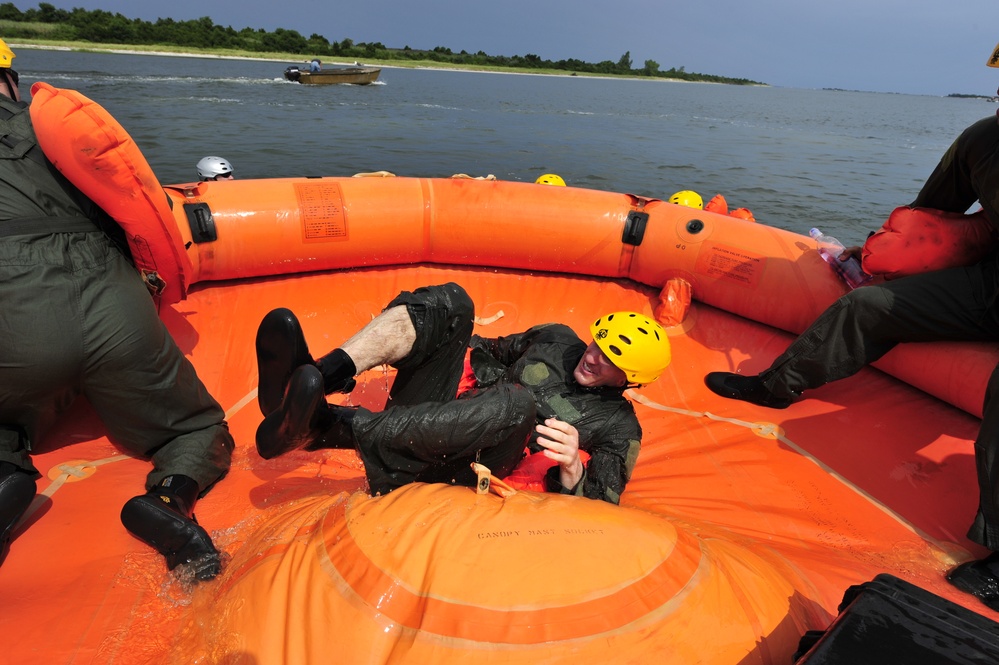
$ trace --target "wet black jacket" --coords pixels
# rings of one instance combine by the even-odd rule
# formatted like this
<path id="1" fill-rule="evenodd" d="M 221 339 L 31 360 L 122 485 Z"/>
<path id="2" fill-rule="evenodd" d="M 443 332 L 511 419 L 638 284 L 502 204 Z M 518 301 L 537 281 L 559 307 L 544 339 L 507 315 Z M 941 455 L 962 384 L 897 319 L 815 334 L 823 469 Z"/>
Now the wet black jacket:
<path id="1" fill-rule="evenodd" d="M 588 346 L 568 327 L 561 324 L 548 324 L 534 327 L 520 334 L 495 338 L 471 337 L 471 363 L 479 386 L 488 386 L 504 381 L 519 384 L 530 390 L 536 401 L 538 423 L 554 416 L 578 429 L 580 449 L 592 455 L 576 488 L 565 488 L 560 485 L 557 465 L 545 477 L 548 490 L 600 499 L 617 504 L 637 462 L 642 432 L 632 405 L 623 395 L 624 388 L 606 387 L 591 389 L 582 387 L 573 379 L 573 371 Z M 534 441 L 536 432 L 529 445 L 533 453 L 542 449 Z"/>

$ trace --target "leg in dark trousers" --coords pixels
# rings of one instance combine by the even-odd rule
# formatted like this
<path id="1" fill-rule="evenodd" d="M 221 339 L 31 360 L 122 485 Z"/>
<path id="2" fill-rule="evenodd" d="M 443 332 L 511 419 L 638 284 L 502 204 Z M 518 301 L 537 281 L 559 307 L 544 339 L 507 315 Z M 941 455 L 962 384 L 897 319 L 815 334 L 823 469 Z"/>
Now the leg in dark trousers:
<path id="1" fill-rule="evenodd" d="M 474 303 L 462 287 L 452 282 L 441 285 L 419 288 L 412 292 L 403 292 L 389 303 L 386 309 L 401 305 L 405 306 L 416 333 L 416 339 L 408 355 L 393 364 L 397 371 L 386 406 L 427 403 L 454 400 L 462 374 L 464 357 L 472 334 L 474 318 Z"/>
<path id="2" fill-rule="evenodd" d="M 448 402 L 389 407 L 380 413 L 358 408 L 352 423 L 353 434 L 368 477 L 372 494 L 385 493 L 411 482 L 441 482 L 474 486 L 477 479 L 469 465 L 476 460 L 489 467 L 495 475 L 502 477 L 509 474 L 523 456 L 525 444 L 536 423 L 535 402 L 530 392 L 521 386 L 505 383 L 469 397 Z"/>
<path id="3" fill-rule="evenodd" d="M 994 298 L 999 286 L 995 258 L 972 266 L 926 273 L 859 288 L 843 296 L 824 311 L 760 377 L 767 390 L 776 397 L 795 399 L 804 391 L 854 374 L 868 364 L 880 358 L 899 342 L 954 341 L 987 341 L 999 339 L 999 325 Z"/>
<path id="4" fill-rule="evenodd" d="M 522 457 L 526 440 L 536 422 L 535 403 L 528 390 L 512 385 L 499 386 L 467 398 L 455 400 L 473 324 L 474 304 L 461 286 L 451 283 L 402 293 L 387 305 L 383 313 L 333 353 L 346 352 L 360 371 L 386 361 L 398 370 L 385 410 L 380 412 L 329 405 L 321 397 L 323 383 L 334 373 L 341 373 L 341 361 L 331 353 L 319 361 L 319 368 L 301 367 L 294 371 L 282 405 L 264 419 L 257 431 L 257 450 L 268 460 L 294 449 L 357 448 L 366 467 L 372 493 L 385 493 L 411 481 L 476 484 L 469 464 L 476 460 L 501 476 L 508 474 Z"/>
<path id="5" fill-rule="evenodd" d="M 990 378 L 985 397 L 982 422 L 975 444 L 975 457 L 980 495 L 979 508 L 973 524 L 968 533 L 970 539 L 994 551 L 999 551 L 999 366 L 997 366 Z"/>

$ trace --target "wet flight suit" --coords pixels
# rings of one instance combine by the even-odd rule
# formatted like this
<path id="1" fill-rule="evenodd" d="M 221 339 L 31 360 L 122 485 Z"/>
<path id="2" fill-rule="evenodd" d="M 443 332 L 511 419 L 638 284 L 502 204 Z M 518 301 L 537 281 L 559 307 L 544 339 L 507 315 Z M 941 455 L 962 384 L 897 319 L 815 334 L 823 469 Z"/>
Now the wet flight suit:
<path id="1" fill-rule="evenodd" d="M 856 373 L 866 364 L 876 361 L 900 342 L 951 341 L 999 341 L 999 267 L 995 253 L 975 265 L 925 273 L 858 288 L 836 300 L 761 376 L 764 385 L 777 399 L 792 400 L 804 391 Z M 952 144 L 911 205 L 963 214 L 978 199 L 992 225 L 999 229 L 999 121 L 993 115 L 970 126 Z M 995 369 L 989 382 L 984 403 L 983 420 L 974 448 L 980 493 L 979 509 L 967 537 L 994 551 L 999 551 L 999 398 L 999 368 Z"/>
<path id="2" fill-rule="evenodd" d="M 551 416 L 572 424 L 579 432 L 580 448 L 592 455 L 582 480 L 573 488 L 564 488 L 559 481 L 559 466 L 552 467 L 545 480 L 548 490 L 618 503 L 637 460 L 642 432 L 631 404 L 623 395 L 624 388 L 606 387 L 587 389 L 576 384 L 572 373 L 587 347 L 569 327 L 559 324 L 539 325 L 519 334 L 491 339 L 471 335 L 475 305 L 461 286 L 451 283 L 402 293 L 387 306 L 405 305 L 417 332 L 416 343 L 408 356 L 395 365 L 398 371 L 385 411 L 375 412 L 359 407 L 352 419 L 351 431 L 367 472 L 372 493 L 385 492 L 413 481 L 453 483 L 474 486 L 475 477 L 468 465 L 477 458 L 499 477 L 507 476 L 523 457 L 525 445 L 538 452 L 534 427 Z M 468 347 L 477 387 L 455 399 Z"/>
<path id="3" fill-rule="evenodd" d="M 210 395 L 157 316 L 154 304 L 138 273 L 123 254 L 124 235 L 113 221 L 74 187 L 44 158 L 35 138 L 26 103 L 0 99 L 0 367 L 0 460 L 37 475 L 29 455 L 55 420 L 81 392 L 88 398 L 107 428 L 109 439 L 137 455 L 151 458 L 154 466 L 147 479 L 147 488 L 176 473 L 195 480 L 203 492 L 228 472 L 233 444 L 220 406 Z"/>

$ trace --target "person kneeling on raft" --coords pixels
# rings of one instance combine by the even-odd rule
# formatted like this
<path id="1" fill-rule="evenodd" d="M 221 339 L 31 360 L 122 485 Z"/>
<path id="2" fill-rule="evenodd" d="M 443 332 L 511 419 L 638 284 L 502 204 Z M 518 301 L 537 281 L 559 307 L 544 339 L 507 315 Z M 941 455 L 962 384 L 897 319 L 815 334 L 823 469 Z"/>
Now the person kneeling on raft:
<path id="1" fill-rule="evenodd" d="M 212 579 L 221 571 L 221 558 L 207 531 L 195 521 L 195 502 L 229 471 L 233 443 L 220 405 L 213 399 L 159 318 L 149 291 L 130 260 L 123 229 L 60 173 L 42 153 L 27 104 L 20 101 L 17 74 L 10 68 L 14 55 L 0 39 L 0 129 L 6 138 L 0 147 L 0 303 L 0 325 L 5 343 L 0 346 L 0 564 L 7 555 L 14 531 L 34 500 L 39 474 L 30 457 L 55 422 L 80 393 L 85 395 L 106 427 L 108 439 L 135 455 L 152 460 L 153 468 L 146 478 L 146 492 L 127 501 L 119 517 L 128 531 L 164 556 L 169 569 L 184 565 L 198 581 Z"/>

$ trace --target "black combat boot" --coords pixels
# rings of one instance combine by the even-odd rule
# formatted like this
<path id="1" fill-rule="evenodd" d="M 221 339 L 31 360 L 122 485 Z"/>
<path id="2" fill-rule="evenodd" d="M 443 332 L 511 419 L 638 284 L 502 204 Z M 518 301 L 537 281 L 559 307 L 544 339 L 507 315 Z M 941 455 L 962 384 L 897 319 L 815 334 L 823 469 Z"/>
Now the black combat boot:
<path id="1" fill-rule="evenodd" d="M 255 342 L 258 368 L 258 404 L 263 415 L 266 416 L 278 409 L 292 372 L 301 365 L 314 364 L 298 320 L 292 311 L 283 307 L 268 312 L 259 325 Z"/>
<path id="2" fill-rule="evenodd" d="M 4 463 L 0 465 L 0 564 L 1 566 L 9 550 L 15 526 L 27 510 L 36 493 L 36 482 L 32 475 L 19 469 L 12 464 Z"/>
<path id="3" fill-rule="evenodd" d="M 196 578 L 202 581 L 211 580 L 221 572 L 221 558 L 208 533 L 196 521 L 193 511 L 200 490 L 197 483 L 191 478 L 181 475 L 171 475 L 144 494 L 130 499 L 121 510 L 121 521 L 129 532 L 155 549 L 165 557 L 168 568 L 172 570 L 179 565 L 191 565 Z"/>
<path id="4" fill-rule="evenodd" d="M 777 409 L 785 409 L 792 403 L 790 399 L 776 397 L 765 387 L 760 376 L 756 375 L 747 376 L 739 374 L 726 372 L 711 372 L 705 376 L 705 384 L 713 392 L 725 398 L 740 400 L 761 406 Z"/>
<path id="5" fill-rule="evenodd" d="M 947 573 L 946 579 L 953 585 L 964 592 L 974 595 L 993 611 L 999 612 L 999 552 L 993 552 L 984 559 L 965 562 L 959 565 Z"/>
<path id="6" fill-rule="evenodd" d="M 315 363 L 323 376 L 324 388 L 324 393 L 328 395 L 335 392 L 350 393 L 356 384 L 354 377 L 356 373 L 356 366 L 348 354 L 338 347 Z"/>
<path id="7" fill-rule="evenodd" d="M 304 364 L 293 372 L 283 401 L 278 409 L 266 417 L 257 429 L 256 442 L 258 452 L 264 459 L 271 459 L 297 449 L 354 448 L 350 425 L 355 410 L 349 407 L 331 406 L 325 402 L 323 377 L 316 367 Z"/>
<path id="8" fill-rule="evenodd" d="M 256 340 L 256 349 L 258 368 L 258 404 L 264 416 L 268 416 L 279 408 L 291 375 L 295 369 L 303 365 L 316 365 L 323 375 L 325 395 L 335 392 L 349 392 L 353 389 L 355 369 L 353 362 L 341 349 L 337 349 L 316 362 L 311 355 L 299 322 L 295 314 L 286 308 L 278 308 L 268 313 L 259 325 Z"/>

